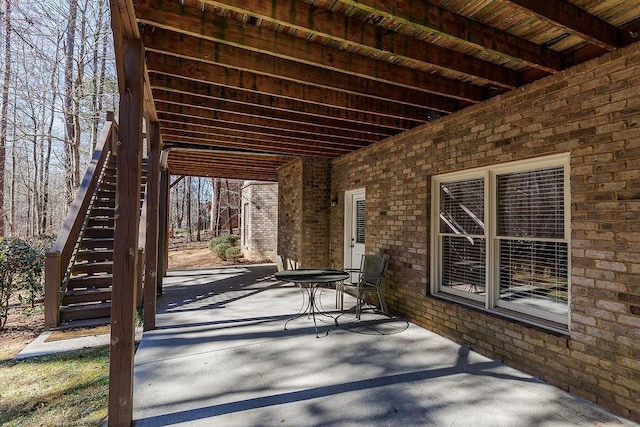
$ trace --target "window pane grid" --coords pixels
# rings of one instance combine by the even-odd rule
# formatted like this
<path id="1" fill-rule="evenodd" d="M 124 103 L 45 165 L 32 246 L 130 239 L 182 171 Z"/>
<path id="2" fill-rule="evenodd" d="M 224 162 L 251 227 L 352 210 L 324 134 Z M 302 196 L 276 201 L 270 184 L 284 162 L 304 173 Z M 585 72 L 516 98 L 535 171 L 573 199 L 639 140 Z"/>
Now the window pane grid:
<path id="1" fill-rule="evenodd" d="M 451 181 L 441 178 L 434 180 L 436 216 L 434 212 L 434 232 L 437 265 L 434 269 L 434 289 L 463 299 L 483 302 L 487 310 L 513 315 L 523 319 L 538 318 L 566 324 L 568 319 L 569 277 L 569 236 L 566 227 L 566 157 L 557 156 L 555 160 L 544 159 L 536 164 L 531 161 L 510 163 L 502 166 L 480 168 L 469 172 L 468 179 L 455 174 Z M 490 205 L 485 206 L 485 201 L 491 201 Z"/>
<path id="2" fill-rule="evenodd" d="M 486 240 L 467 237 L 444 237 L 442 241 L 442 279 L 443 285 L 458 291 L 480 294 L 485 294 Z"/>
<path id="3" fill-rule="evenodd" d="M 499 175 L 496 177 L 497 213 L 497 235 L 502 236 L 556 238 L 563 238 L 565 233 L 564 218 L 564 172 L 562 167 L 553 168 Z"/>
<path id="4" fill-rule="evenodd" d="M 356 243 L 365 244 L 366 228 L 365 200 L 356 200 Z"/>
<path id="5" fill-rule="evenodd" d="M 499 245 L 499 299 L 520 305 L 556 314 L 566 314 L 568 297 L 568 273 L 567 269 L 568 255 L 568 248 L 566 243 L 554 242 L 535 242 L 527 240 L 500 240 Z"/>
<path id="6" fill-rule="evenodd" d="M 440 232 L 467 235 L 471 234 L 476 235 L 484 235 L 485 228 L 484 221 L 484 179 L 479 178 L 470 180 L 442 183 L 440 186 Z"/>

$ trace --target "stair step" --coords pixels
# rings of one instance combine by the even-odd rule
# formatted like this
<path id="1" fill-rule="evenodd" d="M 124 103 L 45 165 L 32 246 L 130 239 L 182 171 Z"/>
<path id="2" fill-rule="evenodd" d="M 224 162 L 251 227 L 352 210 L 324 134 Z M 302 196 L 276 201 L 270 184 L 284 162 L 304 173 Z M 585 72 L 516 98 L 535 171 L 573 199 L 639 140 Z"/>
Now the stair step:
<path id="1" fill-rule="evenodd" d="M 113 238 L 86 238 L 81 241 L 80 245 L 80 249 L 113 249 Z"/>
<path id="2" fill-rule="evenodd" d="M 104 198 L 112 198 L 115 194 L 115 187 L 113 188 L 102 188 L 98 191 L 99 197 Z"/>
<path id="3" fill-rule="evenodd" d="M 67 285 L 68 290 L 88 289 L 95 288 L 107 288 L 111 286 L 113 277 L 112 278 L 112 274 L 102 274 L 104 275 L 84 276 L 71 277 Z"/>
<path id="4" fill-rule="evenodd" d="M 114 209 L 115 207 L 115 199 L 113 198 L 107 197 L 105 198 L 96 198 L 93 203 L 93 208 L 110 208 Z"/>
<path id="5" fill-rule="evenodd" d="M 90 215 L 90 217 L 112 217 L 112 219 L 115 215 L 115 208 L 110 208 L 98 207 L 100 208 L 95 208 L 91 210 Z"/>
<path id="6" fill-rule="evenodd" d="M 111 299 L 111 288 L 88 288 L 90 289 L 68 290 L 63 297 L 62 301 L 62 305 L 69 305 L 73 304 L 94 302 L 94 303 L 110 301 Z"/>
<path id="7" fill-rule="evenodd" d="M 97 228 L 92 227 L 90 228 L 86 228 L 84 232 L 84 237 L 89 238 L 114 238 L 114 228 L 96 227 Z"/>
<path id="8" fill-rule="evenodd" d="M 104 227 L 113 228 L 114 226 L 114 222 L 115 222 L 114 218 L 104 217 L 96 217 L 98 218 L 91 217 L 88 221 L 87 226 L 90 227 Z"/>
<path id="9" fill-rule="evenodd" d="M 66 322 L 76 320 L 95 318 L 110 316 L 111 308 L 111 302 L 102 302 L 100 303 L 94 303 L 65 306 L 61 307 L 60 312 L 60 317 L 61 321 Z"/>
<path id="10" fill-rule="evenodd" d="M 111 274 L 113 270 L 113 261 L 103 261 L 105 262 L 78 263 L 74 264 L 71 271 L 73 275 L 84 274 L 94 274 L 106 273 Z"/>
<path id="11" fill-rule="evenodd" d="M 103 188 L 103 186 L 108 185 L 115 185 L 116 181 L 116 177 L 115 172 L 111 173 L 106 173 L 103 177 L 99 188 Z"/>
<path id="12" fill-rule="evenodd" d="M 80 319 L 61 323 L 53 330 L 65 330 L 79 328 L 85 328 L 101 326 L 110 325 L 110 317 L 101 317 L 100 318 Z"/>
<path id="13" fill-rule="evenodd" d="M 90 261 L 94 262 L 107 261 L 113 261 L 113 250 L 79 250 L 76 256 L 76 260 L 83 261 Z"/>

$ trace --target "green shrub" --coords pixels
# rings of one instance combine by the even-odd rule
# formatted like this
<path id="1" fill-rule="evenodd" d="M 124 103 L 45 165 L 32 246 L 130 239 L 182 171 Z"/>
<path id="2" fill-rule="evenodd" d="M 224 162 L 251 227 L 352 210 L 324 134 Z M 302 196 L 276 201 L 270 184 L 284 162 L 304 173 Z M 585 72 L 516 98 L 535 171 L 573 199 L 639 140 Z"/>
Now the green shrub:
<path id="1" fill-rule="evenodd" d="M 222 242 L 220 243 L 219 243 L 213 247 L 213 251 L 215 255 L 224 260 L 226 260 L 226 250 L 232 248 L 232 245 L 226 242 Z"/>
<path id="2" fill-rule="evenodd" d="M 208 244 L 211 251 L 215 254 L 222 259 L 226 259 L 226 255 L 225 253 L 228 248 L 234 246 L 238 240 L 240 236 L 233 234 L 226 234 L 214 238 L 210 240 Z M 222 244 L 227 246 L 222 246 L 218 249 L 215 248 Z"/>
<path id="3" fill-rule="evenodd" d="M 240 247 L 235 246 L 229 248 L 225 251 L 225 255 L 226 259 L 231 259 L 235 261 L 237 261 L 242 255 L 242 251 Z"/>
<path id="4" fill-rule="evenodd" d="M 213 249 L 217 244 L 222 243 L 229 243 L 232 247 L 238 241 L 239 237 L 238 235 L 232 234 L 226 234 L 214 238 L 209 241 L 209 246 L 213 251 Z"/>
<path id="5" fill-rule="evenodd" d="M 34 300 L 44 294 L 42 279 L 42 272 L 44 268 L 44 256 L 49 246 L 49 242 L 44 241 L 32 243 L 15 238 L 7 238 L 0 241 L 0 330 L 4 327 L 7 317 L 10 297 L 16 289 L 27 289 L 28 298 L 33 306 Z"/>

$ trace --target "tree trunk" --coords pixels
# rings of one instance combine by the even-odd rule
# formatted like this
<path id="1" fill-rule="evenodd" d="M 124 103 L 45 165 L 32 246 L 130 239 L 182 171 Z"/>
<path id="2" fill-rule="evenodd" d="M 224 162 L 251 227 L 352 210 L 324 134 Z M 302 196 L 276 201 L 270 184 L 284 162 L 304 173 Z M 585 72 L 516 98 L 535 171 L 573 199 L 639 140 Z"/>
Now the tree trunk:
<path id="1" fill-rule="evenodd" d="M 80 111 L 80 103 L 84 77 L 85 65 L 86 41 L 87 13 L 87 3 L 81 11 L 80 39 L 79 52 L 77 59 L 77 70 L 76 79 L 74 84 L 73 108 L 74 139 L 73 146 L 74 165 L 73 176 L 73 194 L 80 184 L 80 158 L 81 136 Z M 71 0 L 77 3 L 78 0 Z"/>
<path id="2" fill-rule="evenodd" d="M 2 104 L 0 108 L 0 236 L 5 236 L 5 213 L 4 190 L 5 178 L 6 150 L 8 119 L 7 121 L 9 97 L 9 86 L 11 74 L 11 35 L 12 31 L 11 24 L 11 0 L 6 0 L 6 6 L 4 23 L 5 25 L 5 58 L 4 76 L 2 90 Z"/>
<path id="3" fill-rule="evenodd" d="M 70 0 L 69 5 L 69 14 L 66 33 L 65 68 L 64 78 L 65 90 L 64 110 L 66 139 L 65 161 L 66 179 L 66 197 L 67 205 L 70 206 L 73 200 L 75 188 L 75 168 L 79 166 L 74 164 L 76 157 L 74 147 L 77 139 L 76 136 L 75 115 L 73 110 L 74 104 L 73 100 L 74 96 L 73 71 L 74 65 L 75 43 L 76 24 L 78 4 L 77 0 Z"/>
<path id="4" fill-rule="evenodd" d="M 192 203 L 191 190 L 192 182 L 192 178 L 188 176 L 187 181 L 187 188 L 185 192 L 186 206 L 187 225 L 188 233 L 188 239 L 190 243 L 192 240 L 192 211 L 191 207 Z"/>
<path id="5" fill-rule="evenodd" d="M 49 169 L 52 151 L 53 139 L 53 127 L 55 119 L 55 108 L 57 97 L 57 92 L 58 65 L 58 60 L 59 42 L 56 46 L 55 64 L 49 84 L 52 92 L 52 96 L 49 113 L 50 117 L 47 134 L 47 143 L 44 161 L 42 167 L 43 171 L 42 192 L 42 211 L 41 226 L 44 234 L 46 234 L 49 227 L 50 216 L 49 215 L 49 187 L 50 173 Z"/>
<path id="6" fill-rule="evenodd" d="M 229 183 L 228 179 L 225 179 L 226 189 L 227 214 L 228 224 L 228 228 L 229 234 L 233 234 L 233 229 L 232 218 L 231 209 L 230 192 Z"/>
<path id="7" fill-rule="evenodd" d="M 92 61 L 93 72 L 92 75 L 92 87 L 91 104 L 92 108 L 91 131 L 90 137 L 91 139 L 91 151 L 94 151 L 97 143 L 98 133 L 98 127 L 100 119 L 99 113 L 98 102 L 100 95 L 98 91 L 100 86 L 98 74 L 98 62 L 99 42 L 102 31 L 103 19 L 103 0 L 98 1 L 98 14 L 94 39 Z"/>
<path id="8" fill-rule="evenodd" d="M 13 126 L 12 135 L 12 146 L 11 153 L 12 161 L 10 187 L 11 188 L 10 201 L 11 205 L 10 212 L 10 227 L 9 236 L 15 236 L 16 214 L 16 168 L 15 166 L 17 162 L 16 153 L 16 128 L 17 127 Z M 17 107 L 17 101 L 14 95 L 13 104 L 13 122 L 16 123 Z"/>
<path id="9" fill-rule="evenodd" d="M 31 236 L 38 233 L 39 215 L 40 210 L 39 207 L 39 181 L 40 171 L 38 159 L 38 125 L 37 118 L 33 117 L 34 120 L 33 125 L 32 150 L 34 169 L 32 186 L 33 184 L 33 190 L 31 194 L 33 213 L 32 222 L 30 227 L 31 229 L 27 236 Z"/>
<path id="10" fill-rule="evenodd" d="M 201 240 L 201 227 L 202 223 L 201 218 L 202 218 L 201 213 L 201 178 L 199 177 L 196 179 L 198 180 L 197 189 L 197 206 L 196 204 L 197 209 L 196 236 L 196 241 L 200 242 Z"/>
<path id="11" fill-rule="evenodd" d="M 211 204 L 210 217 L 210 230 L 213 234 L 214 237 L 218 235 L 217 230 L 218 201 L 219 197 L 219 180 L 216 178 L 211 178 L 212 192 Z"/>

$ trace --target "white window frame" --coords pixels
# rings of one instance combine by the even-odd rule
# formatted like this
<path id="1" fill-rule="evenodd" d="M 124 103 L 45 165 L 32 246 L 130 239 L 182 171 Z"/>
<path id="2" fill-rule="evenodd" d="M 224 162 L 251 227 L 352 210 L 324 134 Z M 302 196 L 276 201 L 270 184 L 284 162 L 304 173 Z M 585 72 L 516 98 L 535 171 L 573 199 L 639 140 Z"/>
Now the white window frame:
<path id="1" fill-rule="evenodd" d="M 510 318 L 565 333 L 568 331 L 570 323 L 571 277 L 570 200 L 570 157 L 568 152 L 554 155 L 488 166 L 438 175 L 432 178 L 431 219 L 431 273 L 430 290 L 432 294 Z M 497 176 L 517 172 L 533 171 L 552 167 L 564 167 L 564 235 L 562 239 L 539 239 L 545 241 L 550 240 L 567 244 L 567 269 L 568 291 L 567 314 L 558 314 L 500 300 L 499 295 L 499 260 L 498 253 L 500 239 L 496 236 L 497 224 L 497 196 Z M 485 295 L 479 295 L 442 286 L 442 238 L 448 234 L 440 232 L 440 184 L 447 182 L 484 178 L 484 218 L 485 226 L 484 235 L 475 237 L 484 238 L 486 243 L 485 276 Z"/>

